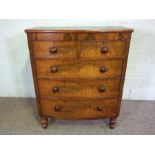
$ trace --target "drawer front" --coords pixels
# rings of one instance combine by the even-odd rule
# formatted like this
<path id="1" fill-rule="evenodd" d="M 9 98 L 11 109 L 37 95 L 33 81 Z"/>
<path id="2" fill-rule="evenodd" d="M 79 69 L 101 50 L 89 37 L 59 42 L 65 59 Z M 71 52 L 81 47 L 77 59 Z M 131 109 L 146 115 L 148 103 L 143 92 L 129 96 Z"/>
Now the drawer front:
<path id="1" fill-rule="evenodd" d="M 125 47 L 125 42 L 123 41 L 112 41 L 106 42 L 108 41 L 104 41 L 100 42 L 82 42 L 81 44 L 81 48 L 80 57 L 83 58 L 96 58 L 113 57 L 118 57 L 123 56 Z"/>
<path id="2" fill-rule="evenodd" d="M 98 101 L 88 100 L 90 101 L 84 101 L 64 100 L 53 100 L 41 99 L 41 103 L 42 111 L 43 115 L 52 116 L 57 118 L 66 119 L 77 119 L 96 118 L 100 118 L 111 117 L 111 116 L 116 114 L 117 99 L 109 99 Z"/>
<path id="3" fill-rule="evenodd" d="M 37 41 L 33 42 L 33 52 L 34 57 L 43 58 L 77 58 L 77 43 L 75 42 L 52 42 L 40 41 Z"/>
<path id="4" fill-rule="evenodd" d="M 43 60 L 37 60 L 36 62 L 35 60 L 37 76 L 40 78 L 40 77 L 55 78 L 102 78 L 107 77 L 120 76 L 121 74 L 122 60 L 115 60 L 97 61 L 69 61 Z"/>
<path id="5" fill-rule="evenodd" d="M 131 33 L 121 33 L 116 32 L 112 33 L 86 33 L 80 34 L 80 37 L 79 37 L 81 41 L 102 41 L 107 40 L 107 41 L 122 40 L 128 40 L 130 39 Z"/>
<path id="6" fill-rule="evenodd" d="M 47 33 L 41 32 L 43 33 L 28 33 L 28 35 L 30 39 L 30 40 L 35 41 L 77 41 L 79 37 L 79 34 L 77 33 L 72 33 L 66 32 L 62 33 L 52 32 L 45 32 Z"/>
<path id="7" fill-rule="evenodd" d="M 47 80 L 40 80 L 42 79 L 38 80 L 39 90 L 40 96 L 49 97 L 53 97 L 51 96 L 58 97 L 109 97 L 116 96 L 118 95 L 119 81 L 118 79 L 108 80 L 100 80 L 88 82 L 82 81 L 57 81 L 51 80 L 53 81 Z"/>

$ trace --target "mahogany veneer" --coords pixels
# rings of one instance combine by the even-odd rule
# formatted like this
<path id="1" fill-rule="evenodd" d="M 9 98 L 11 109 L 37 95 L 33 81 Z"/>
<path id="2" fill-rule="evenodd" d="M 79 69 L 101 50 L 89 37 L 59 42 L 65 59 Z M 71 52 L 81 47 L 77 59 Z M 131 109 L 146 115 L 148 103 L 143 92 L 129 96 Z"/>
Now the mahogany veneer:
<path id="1" fill-rule="evenodd" d="M 38 28 L 26 29 L 30 54 L 36 97 L 40 119 L 41 126 L 46 129 L 48 125 L 48 118 L 53 117 L 59 119 L 91 119 L 110 118 L 109 127 L 113 129 L 116 123 L 116 119 L 119 115 L 121 103 L 124 81 L 131 36 L 133 30 L 131 29 L 120 27 L 77 27 L 79 28 L 71 27 L 67 28 L 67 27 L 60 28 L 54 27 L 49 27 L 45 28 Z"/>

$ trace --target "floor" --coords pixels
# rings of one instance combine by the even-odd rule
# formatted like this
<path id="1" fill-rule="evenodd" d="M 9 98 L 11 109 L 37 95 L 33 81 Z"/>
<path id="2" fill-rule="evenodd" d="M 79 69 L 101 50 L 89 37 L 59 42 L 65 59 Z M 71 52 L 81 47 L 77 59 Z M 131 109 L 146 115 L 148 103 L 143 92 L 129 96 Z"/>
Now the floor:
<path id="1" fill-rule="evenodd" d="M 56 135 L 133 135 L 131 134 L 138 135 L 145 135 L 143 134 L 151 135 L 155 135 L 155 101 L 127 101 L 129 100 L 122 101 L 122 106 L 121 111 L 116 128 L 112 130 L 108 128 L 107 123 L 108 125 L 108 120 L 92 120 L 74 121 L 52 120 L 49 121 L 49 125 L 47 129 L 42 129 L 39 124 L 38 119 L 37 110 L 35 102 L 35 99 L 29 98 L 0 98 L 0 134 L 3 135 L 43 135 L 47 134 Z"/>

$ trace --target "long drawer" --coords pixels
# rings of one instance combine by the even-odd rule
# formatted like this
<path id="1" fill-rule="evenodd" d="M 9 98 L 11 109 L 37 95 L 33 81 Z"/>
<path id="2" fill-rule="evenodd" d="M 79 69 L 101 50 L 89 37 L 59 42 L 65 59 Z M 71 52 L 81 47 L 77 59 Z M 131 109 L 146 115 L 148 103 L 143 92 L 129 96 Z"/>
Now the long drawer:
<path id="1" fill-rule="evenodd" d="M 121 75 L 122 61 L 123 60 L 117 60 L 93 61 L 94 60 L 88 61 L 76 61 L 72 60 L 68 61 L 66 60 L 62 61 L 50 60 L 37 60 L 35 61 L 37 76 L 39 78 L 43 78 L 41 77 L 50 78 L 103 78 L 116 76 L 120 76 Z"/>
<path id="2" fill-rule="evenodd" d="M 117 96 L 118 94 L 119 83 L 119 79 L 114 79 L 112 80 L 108 79 L 104 80 L 88 81 L 68 81 L 48 80 L 40 79 L 39 81 L 38 79 L 39 90 L 40 96 L 47 97 L 86 97 L 110 97 Z"/>
<path id="3" fill-rule="evenodd" d="M 45 115 L 57 118 L 66 119 L 77 119 L 96 118 L 100 118 L 111 117 L 111 116 L 116 114 L 117 99 L 109 99 L 97 101 L 91 100 L 57 100 L 41 99 L 40 101 L 43 115 Z"/>

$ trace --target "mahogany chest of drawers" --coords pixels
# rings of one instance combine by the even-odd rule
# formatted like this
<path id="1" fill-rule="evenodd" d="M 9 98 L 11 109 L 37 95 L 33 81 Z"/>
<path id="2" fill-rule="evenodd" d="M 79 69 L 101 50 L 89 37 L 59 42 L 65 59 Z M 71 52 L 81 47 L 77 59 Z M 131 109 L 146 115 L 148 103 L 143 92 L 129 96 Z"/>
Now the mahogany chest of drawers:
<path id="1" fill-rule="evenodd" d="M 109 127 L 113 129 L 116 123 L 116 119 L 119 115 L 122 97 L 123 87 L 128 55 L 132 29 L 120 27 L 81 27 L 77 28 L 73 27 L 67 28 L 68 27 L 60 28 L 49 27 L 45 28 L 40 28 L 26 29 L 30 54 L 36 97 L 37 104 L 40 118 L 40 123 L 43 128 L 47 128 L 49 117 L 60 119 L 94 119 L 109 118 Z"/>

